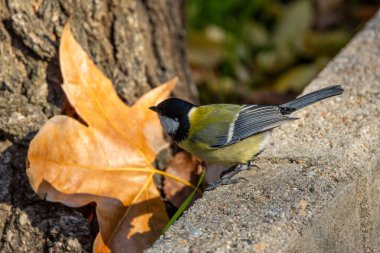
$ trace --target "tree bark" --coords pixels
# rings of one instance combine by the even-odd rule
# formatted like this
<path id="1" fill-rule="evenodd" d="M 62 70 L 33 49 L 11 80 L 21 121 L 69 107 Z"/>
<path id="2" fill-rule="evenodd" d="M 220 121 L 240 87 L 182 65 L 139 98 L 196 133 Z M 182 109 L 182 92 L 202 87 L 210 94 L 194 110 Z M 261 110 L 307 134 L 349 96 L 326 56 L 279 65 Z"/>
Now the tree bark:
<path id="1" fill-rule="evenodd" d="M 0 168 L 0 231 L 2 235 L 0 243 L 0 252 L 91 252 L 92 239 L 89 226 L 85 218 L 77 211 L 57 203 L 50 203 L 38 198 L 30 187 L 25 172 L 25 162 L 29 142 L 48 118 L 60 113 L 67 102 L 61 88 L 62 78 L 59 68 L 58 49 L 61 32 L 64 24 L 71 16 L 74 35 L 89 54 L 100 69 L 112 80 L 119 95 L 128 104 L 132 104 L 140 96 L 153 87 L 177 75 L 181 79 L 174 95 L 194 100 L 194 91 L 187 63 L 184 39 L 185 32 L 182 16 L 182 1 L 175 0 L 143 1 L 134 1 L 112 0 L 107 1 L 53 0 L 0 0 Z"/>

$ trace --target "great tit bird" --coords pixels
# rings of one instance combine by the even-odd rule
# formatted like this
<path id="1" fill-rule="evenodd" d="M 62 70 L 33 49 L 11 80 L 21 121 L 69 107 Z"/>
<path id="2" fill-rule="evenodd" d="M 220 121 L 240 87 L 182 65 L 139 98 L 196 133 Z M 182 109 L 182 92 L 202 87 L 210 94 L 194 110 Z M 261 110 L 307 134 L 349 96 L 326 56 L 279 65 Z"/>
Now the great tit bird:
<path id="1" fill-rule="evenodd" d="M 339 86 L 333 86 L 315 91 L 278 106 L 248 105 L 222 104 L 214 104 L 199 106 L 177 98 L 170 98 L 165 100 L 157 105 L 149 108 L 158 114 L 161 124 L 164 130 L 179 146 L 207 163 L 229 165 L 236 165 L 234 171 L 209 188 L 214 188 L 220 184 L 226 184 L 236 174 L 240 171 L 246 169 L 252 165 L 251 162 L 265 147 L 270 142 L 271 130 L 289 121 L 298 119 L 291 116 L 295 111 L 324 99 L 330 97 L 342 94 L 344 90 Z"/>

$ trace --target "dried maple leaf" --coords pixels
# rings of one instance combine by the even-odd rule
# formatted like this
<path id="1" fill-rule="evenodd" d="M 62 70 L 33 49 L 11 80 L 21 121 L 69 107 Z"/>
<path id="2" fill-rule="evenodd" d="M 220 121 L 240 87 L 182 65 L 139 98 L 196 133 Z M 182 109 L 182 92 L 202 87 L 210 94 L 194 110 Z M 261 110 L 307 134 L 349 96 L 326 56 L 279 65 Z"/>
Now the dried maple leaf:
<path id="1" fill-rule="evenodd" d="M 58 201 L 73 207 L 79 207 L 95 201 L 100 233 L 95 240 L 94 252 L 138 252 L 150 246 L 160 233 L 168 218 L 160 195 L 153 182 L 153 176 L 156 172 L 176 179 L 176 177 L 157 170 L 151 165 L 159 151 L 168 145 L 164 140 L 158 117 L 148 109 L 167 97 L 176 84 L 176 78 L 152 90 L 144 95 L 131 107 L 125 105 L 117 95 L 110 81 L 95 65 L 76 41 L 71 33 L 69 25 L 65 25 L 62 35 L 60 49 L 60 63 L 64 81 L 63 89 L 70 103 L 87 126 L 68 116 L 55 116 L 48 121 L 31 142 L 28 154 L 29 167 L 26 171 L 33 190 L 49 201 Z M 190 184 L 177 178 L 186 185 Z"/>

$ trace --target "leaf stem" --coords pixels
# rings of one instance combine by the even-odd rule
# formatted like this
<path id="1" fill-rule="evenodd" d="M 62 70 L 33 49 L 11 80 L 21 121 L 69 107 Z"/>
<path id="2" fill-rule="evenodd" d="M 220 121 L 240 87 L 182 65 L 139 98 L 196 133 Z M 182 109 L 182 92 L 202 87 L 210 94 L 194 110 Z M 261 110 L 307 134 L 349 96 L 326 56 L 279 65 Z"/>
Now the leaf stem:
<path id="1" fill-rule="evenodd" d="M 203 168 L 203 171 L 197 185 L 194 190 L 182 204 L 177 211 L 172 217 L 168 223 L 165 226 L 161 234 L 164 234 L 169 228 L 179 217 L 184 211 L 188 205 L 189 205 L 195 194 L 199 189 L 198 189 L 202 182 L 203 182 L 205 175 L 205 171 Z"/>

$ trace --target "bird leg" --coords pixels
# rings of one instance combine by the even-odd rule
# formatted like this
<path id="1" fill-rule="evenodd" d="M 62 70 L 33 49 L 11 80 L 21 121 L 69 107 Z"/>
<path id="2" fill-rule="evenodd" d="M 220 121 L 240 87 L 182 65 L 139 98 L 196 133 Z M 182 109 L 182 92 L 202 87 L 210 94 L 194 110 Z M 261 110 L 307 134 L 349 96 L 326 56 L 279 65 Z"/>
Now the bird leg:
<path id="1" fill-rule="evenodd" d="M 230 174 L 232 172 L 236 169 L 237 169 L 237 166 L 239 165 L 235 165 L 233 166 L 232 166 L 227 169 L 223 171 L 222 171 L 219 177 L 219 179 L 221 179 L 226 175 Z"/>
<path id="2" fill-rule="evenodd" d="M 226 170 L 221 173 L 220 180 L 216 182 L 209 184 L 205 190 L 207 191 L 212 190 L 219 186 L 220 185 L 224 185 L 233 184 L 239 182 L 242 178 L 233 179 L 231 178 L 242 171 L 247 170 L 253 167 L 260 169 L 258 166 L 253 163 L 253 159 L 246 164 L 239 164 L 235 166 L 233 166 Z"/>
<path id="3" fill-rule="evenodd" d="M 230 168 L 226 171 L 221 174 L 222 177 L 221 178 L 219 181 L 212 183 L 207 186 L 206 191 L 212 190 L 216 188 L 217 186 L 222 185 L 226 185 L 236 183 L 243 178 L 235 179 L 230 179 L 234 176 L 240 172 L 249 168 L 249 164 L 239 164 L 236 166 L 234 166 Z"/>

